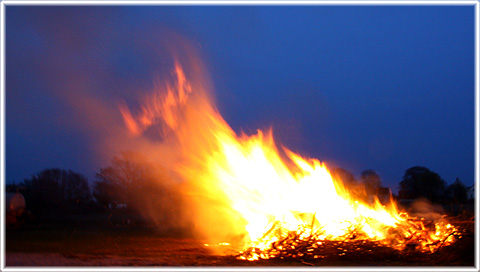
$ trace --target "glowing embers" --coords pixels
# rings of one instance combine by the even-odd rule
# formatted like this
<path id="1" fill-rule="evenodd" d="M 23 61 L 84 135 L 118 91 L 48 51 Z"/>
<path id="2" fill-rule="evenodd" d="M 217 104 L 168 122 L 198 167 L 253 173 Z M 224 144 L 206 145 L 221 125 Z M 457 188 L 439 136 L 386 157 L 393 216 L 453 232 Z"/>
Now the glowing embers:
<path id="1" fill-rule="evenodd" d="M 376 253 L 393 253 L 398 250 L 405 251 L 416 251 L 432 253 L 439 249 L 440 247 L 451 244 L 457 237 L 461 238 L 461 232 L 448 223 L 430 221 L 426 223 L 427 227 L 424 227 L 425 220 L 411 218 L 404 222 L 402 227 L 386 227 L 388 231 L 388 237 L 381 239 L 370 238 L 362 231 L 358 227 L 351 226 L 345 235 L 337 236 L 326 236 L 324 232 L 320 229 L 314 232 L 312 226 L 303 226 L 295 231 L 287 231 L 281 227 L 273 226 L 271 230 L 264 235 L 267 237 L 272 236 L 263 243 L 257 241 L 256 245 L 260 245 L 262 247 L 254 246 L 250 247 L 240 252 L 237 256 L 238 259 L 254 261 L 253 260 L 274 258 L 285 259 L 300 259 L 305 260 L 321 258 L 332 258 L 332 256 L 351 256 L 355 258 L 375 254 L 372 250 L 379 251 Z M 401 229 L 408 230 L 402 233 Z"/>

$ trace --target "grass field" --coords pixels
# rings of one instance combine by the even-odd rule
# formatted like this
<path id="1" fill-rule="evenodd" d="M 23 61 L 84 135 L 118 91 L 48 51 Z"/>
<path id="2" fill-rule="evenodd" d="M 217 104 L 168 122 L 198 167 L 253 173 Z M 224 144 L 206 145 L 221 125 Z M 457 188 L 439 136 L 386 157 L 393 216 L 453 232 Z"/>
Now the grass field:
<path id="1" fill-rule="evenodd" d="M 308 266 L 312 265 L 319 266 L 473 266 L 474 258 L 474 240 L 473 231 L 463 237 L 451 246 L 445 247 L 434 253 L 430 254 L 415 252 L 403 252 L 369 243 L 363 244 L 356 251 L 352 250 L 340 255 L 335 244 L 325 244 L 325 256 L 318 259 L 275 259 L 255 261 L 255 262 L 238 260 L 231 254 L 218 255 L 205 246 L 203 241 L 178 235 L 171 235 L 141 228 L 128 228 L 114 229 L 102 227 L 78 227 L 72 225 L 46 229 L 42 227 L 25 229 L 6 230 L 6 267 L 21 266 L 173 266 Z M 223 250 L 228 253 L 228 247 Z"/>

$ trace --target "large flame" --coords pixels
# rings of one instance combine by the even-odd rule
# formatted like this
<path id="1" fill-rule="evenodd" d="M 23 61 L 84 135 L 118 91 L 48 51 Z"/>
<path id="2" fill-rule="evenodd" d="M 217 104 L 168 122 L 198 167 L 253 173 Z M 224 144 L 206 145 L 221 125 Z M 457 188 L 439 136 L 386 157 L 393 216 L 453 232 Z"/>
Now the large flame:
<path id="1" fill-rule="evenodd" d="M 140 135 L 151 127 L 161 127 L 164 138 L 174 138 L 179 156 L 172 168 L 183 181 L 183 189 L 195 210 L 193 216 L 198 231 L 216 243 L 225 242 L 239 244 L 244 250 L 254 248 L 249 254 L 241 257 L 251 260 L 274 257 L 271 253 L 267 254 L 267 250 L 293 232 L 300 240 L 309 239 L 316 241 L 346 239 L 369 239 L 403 250 L 412 239 L 424 250 L 434 250 L 439 244 L 453 241 L 453 236 L 449 235 L 454 228 L 445 222 L 436 222 L 433 227 L 425 228 L 420 220 L 414 221 L 407 214 L 399 212 L 394 202 L 383 206 L 376 198 L 372 203 L 354 198 L 352 192 L 339 180 L 334 179 L 325 164 L 316 159 L 305 158 L 285 148 L 277 149 L 271 131 L 265 132 L 258 130 L 255 135 L 237 135 L 221 116 L 209 97 L 207 87 L 203 85 L 201 80 L 189 81 L 181 65 L 177 61 L 171 82 L 157 88 L 145 98 L 140 110 L 132 113 L 125 105 L 120 107 L 125 123 L 133 135 Z"/>

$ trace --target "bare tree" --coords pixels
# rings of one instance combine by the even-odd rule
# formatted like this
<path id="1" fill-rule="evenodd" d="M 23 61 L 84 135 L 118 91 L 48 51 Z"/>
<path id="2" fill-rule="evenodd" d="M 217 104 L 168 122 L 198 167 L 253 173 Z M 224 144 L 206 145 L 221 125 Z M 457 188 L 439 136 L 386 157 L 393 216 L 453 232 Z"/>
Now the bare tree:
<path id="1" fill-rule="evenodd" d="M 122 203 L 126 204 L 128 209 L 138 212 L 148 221 L 167 226 L 174 225 L 181 214 L 181 202 L 180 191 L 177 184 L 168 179 L 166 175 L 166 171 L 157 165 L 150 162 L 146 157 L 139 153 L 133 152 L 124 152 L 111 160 L 110 166 L 100 169 L 96 176 L 97 179 L 94 184 L 94 190 L 93 194 L 98 202 L 106 206 L 113 203 Z"/>

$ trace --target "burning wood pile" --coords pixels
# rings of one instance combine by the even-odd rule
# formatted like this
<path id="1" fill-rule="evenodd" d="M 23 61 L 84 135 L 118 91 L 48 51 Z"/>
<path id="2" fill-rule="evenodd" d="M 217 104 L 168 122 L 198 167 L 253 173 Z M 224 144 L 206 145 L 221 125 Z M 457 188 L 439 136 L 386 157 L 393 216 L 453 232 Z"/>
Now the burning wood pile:
<path id="1" fill-rule="evenodd" d="M 397 228 L 390 227 L 388 231 L 389 235 L 387 239 L 378 241 L 370 239 L 361 231 L 354 227 L 349 229 L 348 233 L 342 236 L 336 237 L 325 237 L 325 233 L 320 230 L 313 232 L 313 226 L 304 226 L 295 231 L 284 231 L 279 227 L 274 227 L 268 232 L 264 234 L 267 238 L 271 233 L 275 233 L 279 240 L 270 243 L 270 247 L 263 249 L 256 247 L 250 247 L 239 253 L 236 257 L 242 260 L 252 260 L 277 258 L 282 259 L 296 259 L 309 260 L 328 257 L 334 255 L 343 256 L 351 254 L 356 256 L 372 254 L 372 250 L 379 251 L 391 250 L 396 251 L 415 251 L 427 253 L 432 253 L 462 237 L 462 232 L 450 224 L 442 222 L 435 224 L 435 221 L 427 221 L 424 219 L 408 218 L 405 224 L 409 226 L 405 233 L 401 233 Z"/>
<path id="2" fill-rule="evenodd" d="M 205 70 L 199 62 L 190 65 L 194 70 L 189 73 L 194 79 L 190 81 L 180 64 L 176 62 L 173 82 L 155 90 L 152 95 L 146 97 L 140 111 L 132 113 L 126 106 L 120 107 L 125 123 L 133 135 L 140 137 L 149 127 L 157 125 L 166 134 L 164 144 L 169 146 L 168 153 L 172 154 L 169 167 L 179 178 L 195 212 L 192 218 L 199 226 L 199 235 L 229 243 L 228 237 L 244 236 L 238 258 L 248 260 L 276 258 L 322 258 L 329 254 L 345 255 L 362 250 L 365 244 L 391 248 L 395 250 L 418 250 L 422 252 L 432 252 L 445 245 L 451 244 L 459 234 L 456 228 L 443 219 L 435 221 L 412 217 L 398 211 L 394 201 L 384 206 L 377 198 L 372 204 L 358 199 L 339 179 L 332 177 L 325 164 L 316 159 L 302 157 L 286 148 L 278 149 L 271 132 L 265 133 L 259 130 L 255 135 L 239 135 L 227 124 L 211 101 L 206 82 L 201 76 Z"/>

